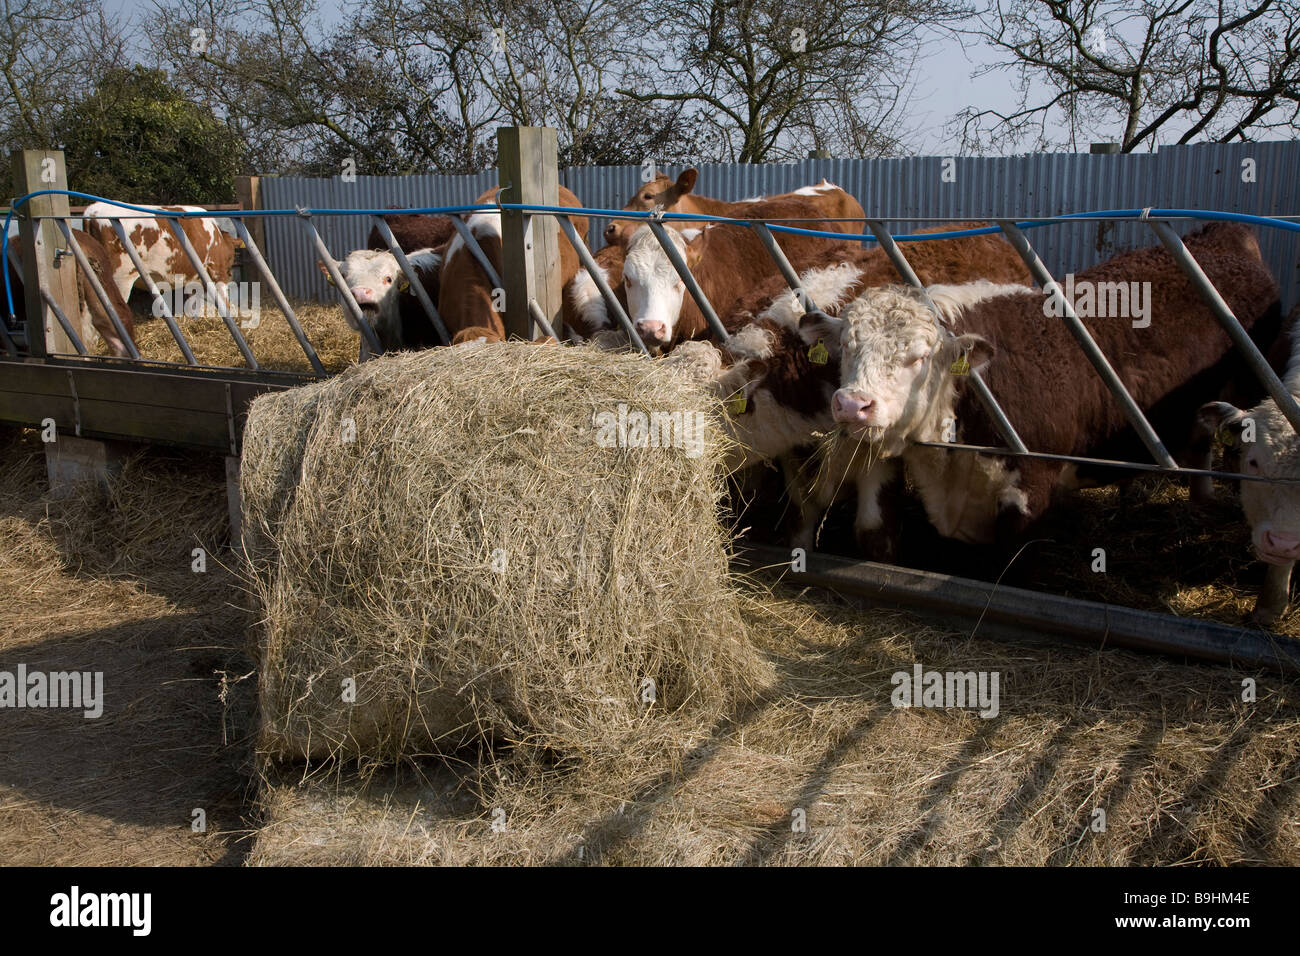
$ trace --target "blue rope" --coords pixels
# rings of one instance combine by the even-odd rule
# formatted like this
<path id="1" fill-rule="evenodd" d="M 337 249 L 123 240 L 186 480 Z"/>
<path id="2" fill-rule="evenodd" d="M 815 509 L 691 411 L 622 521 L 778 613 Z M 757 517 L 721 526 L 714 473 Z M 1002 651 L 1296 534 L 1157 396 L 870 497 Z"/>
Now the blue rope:
<path id="1" fill-rule="evenodd" d="M 332 209 L 249 210 L 236 213 L 210 210 L 166 212 L 164 216 L 180 218 L 238 218 L 280 216 L 353 215 L 435 214 L 452 215 L 503 210 L 532 213 L 555 213 L 627 220 L 661 220 L 749 225 L 753 220 L 688 213 L 615 210 L 529 204 L 493 203 L 401 209 Z M 1220 211 L 1148 208 L 1094 211 L 1015 222 L 1019 229 L 1032 229 L 1063 222 L 1100 219 L 1109 220 L 1188 219 L 1233 222 L 1300 233 L 1300 223 L 1278 218 Z M 5 219 L 4 235 L 0 240 L 0 257 L 5 263 L 4 285 L 7 309 L 11 320 L 15 318 L 8 264 L 9 227 L 18 208 L 33 199 L 46 195 L 62 195 L 86 199 L 153 216 L 159 216 L 160 210 L 69 190 L 48 189 L 34 192 L 15 199 Z M 892 239 L 902 242 L 930 241 L 1001 233 L 999 226 L 921 234 L 897 235 Z M 782 225 L 771 222 L 768 227 L 774 232 L 840 240 L 877 241 L 875 235 L 832 232 Z"/>

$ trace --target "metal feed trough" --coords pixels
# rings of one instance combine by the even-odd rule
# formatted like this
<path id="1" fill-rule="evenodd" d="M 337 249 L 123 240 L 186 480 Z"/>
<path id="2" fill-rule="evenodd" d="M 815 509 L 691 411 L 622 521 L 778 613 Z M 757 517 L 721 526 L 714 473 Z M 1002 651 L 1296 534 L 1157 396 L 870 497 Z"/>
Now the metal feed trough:
<path id="1" fill-rule="evenodd" d="M 382 353 L 382 344 L 341 276 L 338 262 L 313 223 L 319 216 L 368 216 L 373 221 L 443 343 L 449 342 L 447 327 L 383 216 L 408 212 L 451 215 L 461 240 L 497 288 L 502 280 L 459 213 L 489 211 L 556 218 L 608 308 L 635 348 L 647 350 L 569 218 L 573 215 L 646 222 L 718 339 L 727 339 L 725 328 L 666 231 L 665 220 L 715 222 L 752 229 L 808 312 L 820 311 L 781 249 L 777 236 L 790 233 L 879 242 L 904 282 L 919 289 L 930 308 L 937 312 L 902 249 L 903 243 L 1001 231 L 1043 287 L 1056 283 L 1026 236 L 1026 230 L 1082 220 L 1145 221 L 1207 301 L 1214 314 L 1288 421 L 1300 432 L 1300 408 L 1169 224 L 1194 218 L 1231 219 L 1300 233 L 1300 225 L 1285 220 L 1179 210 L 1118 210 L 1024 221 L 996 220 L 996 226 L 950 233 L 892 236 L 884 219 L 867 219 L 864 234 L 827 233 L 801 227 L 799 220 L 760 221 L 688 214 L 571 208 L 531 202 L 399 210 L 308 209 L 227 211 L 251 261 L 287 321 L 313 374 L 262 371 L 225 297 L 211 279 L 181 226 L 181 219 L 206 213 L 162 213 L 124 205 L 113 226 L 185 359 L 184 363 L 145 362 L 131 346 L 131 361 L 91 355 L 63 308 L 42 286 L 40 302 L 47 306 L 72 345 L 71 353 L 34 350 L 6 330 L 0 340 L 0 420 L 39 425 L 51 407 L 70 408 L 76 434 L 187 444 L 236 455 L 243 408 L 260 391 L 290 387 L 327 373 L 247 225 L 246 217 L 293 216 L 301 221 L 307 239 L 326 268 L 361 339 L 360 360 Z M 143 215 L 167 219 L 246 364 L 246 369 L 201 367 L 163 293 L 149 277 L 123 223 Z M 1300 651 L 1264 633 L 1164 615 L 1160 641 L 1061 623 L 1084 612 L 1070 613 L 1068 600 L 1035 593 L 1042 612 L 1037 616 L 1019 604 L 1006 618 L 1020 625 L 1118 643 L 1254 665 L 1269 660 L 1287 670 L 1300 670 Z M 999 447 L 925 443 L 960 453 L 990 453 L 1226 479 L 1280 481 L 1178 466 L 1068 301 L 1061 296 L 1063 321 L 1147 448 L 1153 462 L 1117 462 L 1028 450 L 982 377 L 973 370 L 969 380 L 1006 445 Z M 913 591 L 913 598 L 935 588 L 932 580 L 898 584 L 921 574 L 859 562 L 857 593 Z M 33 214 L 20 221 L 24 231 L 52 220 L 126 343 L 130 341 L 73 235 L 70 215 Z M 116 379 L 124 393 L 115 395 L 117 421 L 100 409 L 86 422 L 87 402 L 109 402 L 102 379 L 87 396 L 83 381 L 91 373 Z M 842 569 L 831 573 L 819 555 L 806 583 L 827 585 L 848 580 Z M 537 334 L 556 334 L 542 308 L 530 298 L 527 315 Z M 172 409 L 171 430 L 158 419 L 157 405 L 139 399 L 145 390 L 161 394 Z M 186 418 L 222 418 L 219 439 L 214 423 L 187 430 Z M 748 550 L 776 565 L 777 548 Z M 975 597 L 967 610 L 974 613 L 983 599 Z M 506 273 L 519 265 L 506 259 Z"/>

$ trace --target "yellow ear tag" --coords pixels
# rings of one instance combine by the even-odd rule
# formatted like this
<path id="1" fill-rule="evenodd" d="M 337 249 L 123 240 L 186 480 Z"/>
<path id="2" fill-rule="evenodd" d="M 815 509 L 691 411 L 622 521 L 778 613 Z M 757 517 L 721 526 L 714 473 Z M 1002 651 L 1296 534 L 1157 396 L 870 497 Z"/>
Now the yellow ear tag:
<path id="1" fill-rule="evenodd" d="M 1220 433 L 1220 438 L 1223 445 L 1227 447 L 1231 447 L 1236 444 L 1236 439 L 1234 434 L 1231 431 L 1225 430 Z"/>
<path id="2" fill-rule="evenodd" d="M 406 293 L 410 287 L 410 283 L 408 279 L 403 279 L 399 285 L 399 293 Z"/>
<path id="3" fill-rule="evenodd" d="M 818 339 L 814 345 L 809 348 L 808 357 L 813 364 L 822 365 L 826 364 L 829 358 L 829 353 L 822 339 Z"/>
<path id="4" fill-rule="evenodd" d="M 725 403 L 725 408 L 728 414 L 734 416 L 744 414 L 747 408 L 747 398 L 743 390 L 732 395 Z"/>
<path id="5" fill-rule="evenodd" d="M 333 286 L 335 282 L 332 274 L 326 273 L 325 276 L 327 283 Z"/>
<path id="6" fill-rule="evenodd" d="M 970 373 L 970 367 L 969 360 L 964 352 L 950 366 L 950 372 L 954 375 L 963 376 Z"/>

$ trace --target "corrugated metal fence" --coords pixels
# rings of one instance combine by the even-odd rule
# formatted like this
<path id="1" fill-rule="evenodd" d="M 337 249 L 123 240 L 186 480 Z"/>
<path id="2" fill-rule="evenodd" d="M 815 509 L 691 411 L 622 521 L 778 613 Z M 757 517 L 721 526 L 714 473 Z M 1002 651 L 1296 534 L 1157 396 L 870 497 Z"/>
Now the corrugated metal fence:
<path id="1" fill-rule="evenodd" d="M 1153 155 L 1042 154 L 1006 157 L 924 157 L 864 160 L 810 160 L 787 164 L 702 164 L 696 189 L 703 194 L 730 200 L 789 191 L 827 177 L 858 198 L 868 215 L 903 219 L 902 229 L 932 218 L 1034 218 L 1092 210 L 1151 207 L 1220 210 L 1261 215 L 1300 215 L 1300 141 L 1165 147 Z M 423 207 L 467 204 L 497 182 L 495 169 L 468 176 L 357 177 L 353 183 L 341 179 L 265 178 L 261 184 L 266 208 L 352 208 Z M 1156 243 L 1147 227 L 1136 224 L 1091 223 L 1048 226 L 1029 233 L 1047 266 L 1058 276 L 1081 270 L 1124 249 Z M 268 258 L 289 296 L 335 302 L 335 292 L 323 281 L 301 227 L 289 217 L 273 217 L 267 221 Z M 560 180 L 590 208 L 620 208 L 640 184 L 640 166 L 571 168 L 560 171 Z M 1265 229 L 1260 235 L 1263 254 L 1283 287 L 1283 305 L 1288 309 L 1300 293 L 1300 240 L 1295 234 Z M 337 256 L 363 245 L 371 224 L 362 217 L 321 217 L 316 225 Z M 593 222 L 591 245 L 598 248 L 604 221 Z M 663 167 L 674 177 L 681 167 Z"/>

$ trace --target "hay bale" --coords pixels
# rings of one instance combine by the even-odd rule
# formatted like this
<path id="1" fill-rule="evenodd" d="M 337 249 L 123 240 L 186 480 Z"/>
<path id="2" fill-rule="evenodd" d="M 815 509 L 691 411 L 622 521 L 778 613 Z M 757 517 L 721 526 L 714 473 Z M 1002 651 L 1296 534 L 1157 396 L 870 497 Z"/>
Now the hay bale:
<path id="1" fill-rule="evenodd" d="M 385 762 L 481 740 L 522 742 L 568 757 L 592 757 L 638 746 L 671 744 L 678 754 L 734 702 L 770 682 L 770 667 L 748 641 L 728 573 L 725 532 L 719 523 L 721 438 L 711 431 L 712 399 L 656 362 L 584 348 L 541 348 L 519 343 L 497 343 L 392 355 L 351 369 L 337 378 L 257 400 L 249 412 L 241 476 L 248 575 L 263 612 L 258 642 L 261 752 L 268 756 L 353 757 Z M 706 440 L 673 447 L 608 447 L 610 417 L 626 413 L 682 413 Z M 344 700 L 344 681 L 355 684 L 355 701 Z"/>

